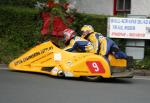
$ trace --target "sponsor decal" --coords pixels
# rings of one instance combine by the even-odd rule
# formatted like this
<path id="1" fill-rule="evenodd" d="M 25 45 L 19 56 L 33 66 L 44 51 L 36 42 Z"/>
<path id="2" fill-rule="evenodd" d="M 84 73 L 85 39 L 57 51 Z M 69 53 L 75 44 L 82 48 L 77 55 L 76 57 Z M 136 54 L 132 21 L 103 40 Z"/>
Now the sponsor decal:
<path id="1" fill-rule="evenodd" d="M 54 53 L 54 60 L 57 61 L 61 61 L 61 57 L 62 59 L 61 54 L 62 53 Z"/>
<path id="2" fill-rule="evenodd" d="M 20 64 L 29 60 L 32 58 L 33 58 L 44 53 L 53 49 L 52 45 L 51 47 L 45 48 L 39 51 L 33 53 L 26 57 L 24 57 L 24 58 L 19 60 L 14 63 L 16 65 Z"/>
<path id="3" fill-rule="evenodd" d="M 98 61 L 87 61 L 86 63 L 91 73 L 105 73 L 105 70 L 102 64 Z"/>

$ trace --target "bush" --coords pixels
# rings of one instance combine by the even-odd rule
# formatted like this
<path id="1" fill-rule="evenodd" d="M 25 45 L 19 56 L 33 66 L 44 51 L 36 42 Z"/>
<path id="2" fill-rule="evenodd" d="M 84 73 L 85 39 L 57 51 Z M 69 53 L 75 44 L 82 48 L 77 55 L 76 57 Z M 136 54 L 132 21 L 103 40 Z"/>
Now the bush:
<path id="1" fill-rule="evenodd" d="M 31 47 L 36 44 L 39 39 L 39 35 L 38 28 L 40 28 L 36 26 L 34 20 L 36 14 L 37 16 L 38 12 L 38 11 L 34 9 L 19 7 L 5 6 L 1 6 L 0 9 L 0 15 L 1 13 L 0 20 L 0 46 L 1 44 L 0 51 L 0 62 L 8 63 L 11 60 L 18 56 L 24 52 L 30 47 Z"/>
<path id="2" fill-rule="evenodd" d="M 78 13 L 75 15 L 76 19 L 72 25 L 71 24 L 71 28 L 74 28 L 80 35 L 80 32 L 79 32 L 82 26 L 86 24 L 92 25 L 94 27 L 95 31 L 99 32 L 105 35 L 106 35 L 107 29 L 107 16 L 96 15 L 92 14 L 82 14 Z"/>
<path id="3" fill-rule="evenodd" d="M 149 61 L 150 56 L 148 55 L 147 54 L 143 60 L 135 60 L 134 63 L 135 61 L 134 65 L 135 63 L 134 68 L 137 69 L 149 69 L 150 71 L 150 59 Z"/>
<path id="4" fill-rule="evenodd" d="M 48 0 L 0 0 L 0 4 L 3 5 L 8 5 L 19 6 L 23 7 L 21 6 L 28 7 L 34 7 L 34 3 L 35 5 L 37 1 L 41 2 L 45 2 Z"/>

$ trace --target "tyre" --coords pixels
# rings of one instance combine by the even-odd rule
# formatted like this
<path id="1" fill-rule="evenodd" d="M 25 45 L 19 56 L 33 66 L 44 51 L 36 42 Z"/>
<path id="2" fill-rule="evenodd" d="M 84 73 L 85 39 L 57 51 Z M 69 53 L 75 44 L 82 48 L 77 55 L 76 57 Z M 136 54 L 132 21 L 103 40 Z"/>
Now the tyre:
<path id="1" fill-rule="evenodd" d="M 84 80 L 93 82 L 98 81 L 103 78 L 99 76 L 86 76 L 81 78 L 83 78 L 83 80 Z"/>

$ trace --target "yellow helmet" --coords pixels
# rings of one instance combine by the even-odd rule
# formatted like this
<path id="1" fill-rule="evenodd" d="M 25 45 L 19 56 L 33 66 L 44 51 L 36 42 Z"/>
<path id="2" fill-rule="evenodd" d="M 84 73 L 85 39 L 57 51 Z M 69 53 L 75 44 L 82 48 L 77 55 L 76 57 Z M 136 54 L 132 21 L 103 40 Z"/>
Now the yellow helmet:
<path id="1" fill-rule="evenodd" d="M 81 31 L 85 32 L 83 31 L 89 31 L 89 33 L 95 32 L 94 31 L 94 30 L 92 26 L 90 25 L 84 25 L 81 29 Z"/>
<path id="2" fill-rule="evenodd" d="M 90 25 L 84 25 L 81 29 L 82 34 L 83 33 L 81 37 L 83 37 L 83 38 L 88 34 L 95 32 L 94 31 L 93 27 Z"/>

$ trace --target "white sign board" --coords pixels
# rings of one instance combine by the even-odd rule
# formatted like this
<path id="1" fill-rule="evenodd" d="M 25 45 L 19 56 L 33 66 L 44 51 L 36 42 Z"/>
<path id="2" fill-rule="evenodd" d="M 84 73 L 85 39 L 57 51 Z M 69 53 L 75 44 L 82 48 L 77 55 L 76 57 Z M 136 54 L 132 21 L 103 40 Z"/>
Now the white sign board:
<path id="1" fill-rule="evenodd" d="M 150 19 L 133 18 L 125 18 L 113 17 L 109 17 L 108 20 L 107 34 L 108 34 L 107 36 L 111 38 L 124 38 L 139 39 L 150 39 Z"/>

